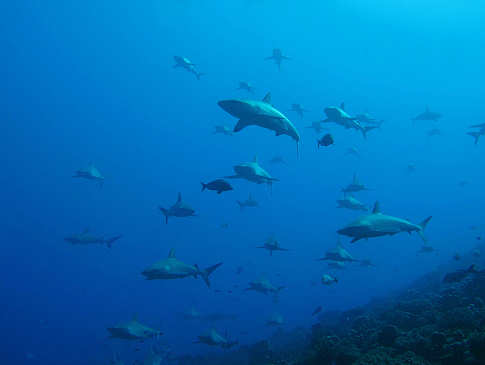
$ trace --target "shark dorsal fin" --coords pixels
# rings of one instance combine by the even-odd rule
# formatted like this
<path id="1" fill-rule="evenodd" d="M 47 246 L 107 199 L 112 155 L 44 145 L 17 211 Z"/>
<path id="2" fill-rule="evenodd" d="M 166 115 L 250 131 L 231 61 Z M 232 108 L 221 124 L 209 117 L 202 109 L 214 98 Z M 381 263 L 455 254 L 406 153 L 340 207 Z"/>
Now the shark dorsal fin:
<path id="1" fill-rule="evenodd" d="M 268 104 L 271 104 L 271 92 L 268 92 L 262 100 L 264 102 Z"/>
<path id="2" fill-rule="evenodd" d="M 341 108 L 344 112 L 345 110 L 345 104 L 343 101 L 340 105 L 340 110 Z"/>
<path id="3" fill-rule="evenodd" d="M 373 211 L 372 212 L 373 214 L 377 214 L 381 213 L 380 206 L 380 205 L 379 201 L 376 201 L 374 205 Z"/>
<path id="4" fill-rule="evenodd" d="M 253 158 L 253 162 L 257 164 L 258 162 L 258 158 L 256 154 Z"/>
<path id="5" fill-rule="evenodd" d="M 175 258 L 175 249 L 173 248 L 171 248 L 168 255 L 168 258 Z"/>
<path id="6" fill-rule="evenodd" d="M 182 196 L 180 192 L 179 191 L 177 199 L 177 203 L 180 203 L 182 200 Z"/>

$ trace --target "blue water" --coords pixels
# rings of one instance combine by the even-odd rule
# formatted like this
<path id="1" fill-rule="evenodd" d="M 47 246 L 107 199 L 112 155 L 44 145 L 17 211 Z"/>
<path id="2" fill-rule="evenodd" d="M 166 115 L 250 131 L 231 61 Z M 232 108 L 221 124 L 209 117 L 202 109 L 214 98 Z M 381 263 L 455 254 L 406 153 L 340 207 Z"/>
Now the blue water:
<path id="1" fill-rule="evenodd" d="M 284 315 L 287 328 L 312 324 L 311 311 L 320 304 L 325 310 L 346 309 L 389 294 L 475 245 L 475 234 L 468 226 L 483 224 L 484 145 L 475 146 L 466 132 L 469 124 L 484 123 L 483 96 L 485 92 L 483 19 L 485 8 L 479 1 L 424 0 L 258 1 L 42 1 L 19 1 L 1 4 L 1 136 L 2 254 L 0 258 L 2 339 L 0 347 L 4 364 L 69 364 L 106 363 L 114 350 L 127 361 L 142 357 L 150 344 L 142 344 L 140 353 L 134 352 L 135 345 L 108 339 L 107 327 L 138 314 L 140 321 L 163 331 L 162 346 L 171 346 L 176 354 L 201 353 L 214 350 L 192 343 L 208 326 L 181 320 L 177 314 L 193 306 L 203 313 L 221 312 L 239 315 L 238 321 L 217 323 L 216 329 L 245 344 L 268 337 L 274 330 L 264 325 L 274 311 Z M 417 235 L 400 235 L 345 244 L 354 257 L 371 259 L 378 267 L 368 269 L 355 266 L 338 274 L 339 284 L 330 288 L 319 285 L 320 276 L 329 270 L 315 260 L 337 242 L 336 230 L 356 217 L 356 213 L 335 208 L 342 187 L 351 181 L 354 172 L 373 190 L 359 194 L 359 199 L 370 205 L 378 199 L 384 212 L 418 222 L 433 214 L 426 234 L 439 255 L 415 255 L 422 243 Z M 271 90 L 274 105 L 290 118 L 302 134 L 301 155 L 297 160 L 295 143 L 289 138 L 253 126 L 230 137 L 212 134 L 215 124 L 235 125 L 236 120 L 217 106 L 218 100 L 249 96 L 236 88 L 242 79 L 255 85 L 258 100 Z M 350 114 L 368 112 L 385 121 L 381 130 L 370 132 L 367 142 L 359 133 L 331 125 L 335 146 L 316 151 L 316 134 L 305 126 L 324 117 L 323 108 L 344 101 Z M 221 261 L 225 264 L 212 275 L 212 291 L 201 280 L 145 281 L 140 273 L 145 267 L 166 256 L 172 246 L 181 260 L 206 267 Z M 218 195 L 213 192 L 200 192 L 200 184 L 233 173 L 232 165 L 251 160 L 255 154 L 272 175 L 281 180 L 273 185 L 272 193 L 263 185 L 233 180 L 234 191 Z M 69 245 L 63 238 L 87 228 L 96 233 L 124 235 L 113 247 Z M 166 226 L 156 206 L 171 206 L 179 191 L 200 217 L 170 220 Z M 285 287 L 277 304 L 261 294 L 242 291 L 250 280 L 262 277 Z M 105 187 L 71 177 L 74 171 L 93 162 L 106 177 Z M 192 74 L 172 67 L 174 54 L 190 58 L 204 74 L 199 82 Z M 273 233 L 289 252 L 270 255 L 255 248 Z M 438 123 L 410 121 L 427 106 L 444 115 Z M 264 61 L 276 47 L 292 58 L 283 63 L 280 72 L 271 61 Z M 235 200 L 245 200 L 251 192 L 261 207 L 240 212 Z M 310 110 L 303 120 L 287 109 L 296 102 Z M 269 164 L 273 155 L 283 155 L 289 166 Z M 425 133 L 438 125 L 444 136 L 428 138 Z M 347 156 L 345 150 L 357 145 L 362 157 Z M 414 174 L 406 171 L 409 163 L 417 165 Z M 232 294 L 214 292 L 229 289 L 239 284 Z M 465 188 L 457 186 L 462 179 L 471 182 Z M 238 266 L 245 267 L 241 276 L 235 273 Z"/>

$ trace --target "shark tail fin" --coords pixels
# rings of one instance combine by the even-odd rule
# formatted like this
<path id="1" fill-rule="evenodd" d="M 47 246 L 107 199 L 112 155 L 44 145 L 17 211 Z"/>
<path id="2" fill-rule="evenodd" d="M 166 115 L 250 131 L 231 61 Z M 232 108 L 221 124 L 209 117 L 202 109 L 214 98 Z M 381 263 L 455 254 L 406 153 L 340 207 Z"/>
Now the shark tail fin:
<path id="1" fill-rule="evenodd" d="M 168 210 L 160 206 L 159 207 L 160 211 L 162 212 L 165 217 L 166 224 L 168 224 L 168 219 L 169 215 L 168 212 L 169 214 Z"/>
<path id="2" fill-rule="evenodd" d="M 105 241 L 109 249 L 110 247 L 111 249 L 112 244 L 116 241 L 122 237 L 122 235 L 118 235 L 106 240 Z"/>
<path id="3" fill-rule="evenodd" d="M 418 232 L 424 242 L 427 242 L 427 240 L 425 236 L 424 235 L 424 230 L 426 229 L 427 225 L 431 219 L 432 217 L 433 216 L 429 216 L 420 223 L 419 226 L 421 228 L 419 232 Z"/>
<path id="4" fill-rule="evenodd" d="M 207 187 L 207 185 L 202 182 L 201 181 L 202 189 L 201 187 L 201 192 L 205 190 Z"/>
<path id="5" fill-rule="evenodd" d="M 209 267 L 201 271 L 198 267 L 199 266 L 195 265 L 199 272 L 198 274 L 200 275 L 208 287 L 210 288 L 210 284 L 209 277 L 218 267 L 222 265 L 222 262 L 215 265 Z"/>

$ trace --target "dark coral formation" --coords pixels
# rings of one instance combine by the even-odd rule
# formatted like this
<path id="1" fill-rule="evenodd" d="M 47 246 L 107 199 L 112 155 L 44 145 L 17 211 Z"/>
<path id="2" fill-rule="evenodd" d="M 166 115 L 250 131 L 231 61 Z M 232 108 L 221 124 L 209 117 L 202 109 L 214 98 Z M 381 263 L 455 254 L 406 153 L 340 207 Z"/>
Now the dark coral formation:
<path id="1" fill-rule="evenodd" d="M 286 343 L 278 348 L 271 339 L 228 353 L 222 354 L 218 357 L 192 359 L 180 364 L 186 364 L 283 365 L 457 365 L 463 364 L 472 365 L 485 364 L 485 272 L 469 276 L 461 282 L 450 285 L 441 284 L 442 275 L 432 274 L 416 283 L 409 289 L 393 298 L 385 300 L 376 300 L 363 307 L 344 312 L 328 312 L 322 315 L 309 332 L 301 329 L 278 335 L 287 337 Z M 292 346 L 287 339 L 295 339 Z"/>

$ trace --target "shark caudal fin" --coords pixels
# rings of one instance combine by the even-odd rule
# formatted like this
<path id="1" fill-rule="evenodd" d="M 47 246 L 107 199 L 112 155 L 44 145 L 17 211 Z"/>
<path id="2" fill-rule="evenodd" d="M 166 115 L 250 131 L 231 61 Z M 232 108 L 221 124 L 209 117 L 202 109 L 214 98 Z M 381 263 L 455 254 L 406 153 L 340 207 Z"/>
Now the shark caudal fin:
<path id="1" fill-rule="evenodd" d="M 205 184 L 202 182 L 201 181 L 202 189 L 201 187 L 201 192 L 202 192 L 207 188 L 207 184 Z"/>
<path id="2" fill-rule="evenodd" d="M 162 212 L 165 217 L 165 221 L 167 225 L 168 223 L 169 211 L 166 209 L 160 206 L 159 205 L 159 210 Z"/>
<path id="3" fill-rule="evenodd" d="M 105 244 L 106 243 L 108 248 L 111 248 L 112 244 L 116 241 L 122 237 L 122 235 L 117 235 L 119 236 L 115 236 L 109 239 L 105 240 Z"/>
<path id="4" fill-rule="evenodd" d="M 425 230 L 427 225 L 431 219 L 432 217 L 433 216 L 429 216 L 419 224 L 420 229 L 421 228 L 418 232 L 418 233 L 424 242 L 427 242 L 427 240 L 425 236 L 424 235 L 424 230 Z"/>
<path id="5" fill-rule="evenodd" d="M 241 211 L 244 209 L 244 206 L 242 202 L 240 201 L 236 201 L 239 206 Z"/>
<path id="6" fill-rule="evenodd" d="M 218 267 L 222 265 L 222 262 L 215 265 L 209 267 L 203 270 L 200 270 L 198 266 L 199 265 L 195 265 L 198 271 L 198 275 L 200 275 L 208 287 L 210 288 L 210 284 L 209 277 Z"/>

